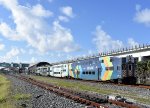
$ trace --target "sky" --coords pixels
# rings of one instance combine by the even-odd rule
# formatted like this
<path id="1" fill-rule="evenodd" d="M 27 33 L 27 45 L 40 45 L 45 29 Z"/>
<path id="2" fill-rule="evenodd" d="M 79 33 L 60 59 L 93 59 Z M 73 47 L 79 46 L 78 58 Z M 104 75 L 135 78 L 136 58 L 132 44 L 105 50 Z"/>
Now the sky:
<path id="1" fill-rule="evenodd" d="M 126 0 L 122 1 L 118 0 L 82 0 L 0 0 L 0 62 L 13 62 L 36 63 L 42 61 L 46 61 L 52 63 L 84 56 L 91 55 L 97 53 L 105 52 L 113 50 L 117 50 L 126 47 L 131 47 L 144 44 L 150 44 L 150 1 L 148 0 L 143 1 L 135 0 Z"/>

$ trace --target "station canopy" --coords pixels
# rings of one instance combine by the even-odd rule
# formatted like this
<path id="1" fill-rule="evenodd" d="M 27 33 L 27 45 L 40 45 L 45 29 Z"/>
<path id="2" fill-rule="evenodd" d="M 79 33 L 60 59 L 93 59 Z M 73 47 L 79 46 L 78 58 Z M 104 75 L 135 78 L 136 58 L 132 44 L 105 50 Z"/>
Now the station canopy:
<path id="1" fill-rule="evenodd" d="M 51 66 L 51 64 L 47 62 L 40 62 L 36 64 L 37 67 L 44 66 L 48 65 Z"/>

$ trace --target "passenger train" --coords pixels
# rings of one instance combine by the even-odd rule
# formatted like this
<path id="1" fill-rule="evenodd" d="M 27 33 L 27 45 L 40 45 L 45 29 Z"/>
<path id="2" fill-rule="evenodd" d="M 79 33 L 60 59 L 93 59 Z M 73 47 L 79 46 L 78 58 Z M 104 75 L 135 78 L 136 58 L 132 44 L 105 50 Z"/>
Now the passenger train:
<path id="1" fill-rule="evenodd" d="M 113 81 L 121 83 L 135 84 L 136 83 L 135 68 L 135 61 L 134 57 L 130 56 L 125 57 L 125 58 L 114 57 L 108 56 L 104 56 L 106 57 L 98 57 L 81 60 L 75 61 L 71 63 L 65 64 L 59 64 L 51 66 L 41 67 L 37 67 L 37 69 L 36 74 L 41 75 L 51 76 L 56 77 L 63 77 L 79 79 L 87 80 L 91 80 L 108 81 Z"/>

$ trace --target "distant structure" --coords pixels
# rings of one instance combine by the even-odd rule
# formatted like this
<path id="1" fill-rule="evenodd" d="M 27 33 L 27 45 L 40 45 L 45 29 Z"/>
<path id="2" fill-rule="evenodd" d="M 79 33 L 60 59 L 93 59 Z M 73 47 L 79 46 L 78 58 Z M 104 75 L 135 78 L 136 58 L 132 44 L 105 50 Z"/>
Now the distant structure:
<path id="1" fill-rule="evenodd" d="M 20 65 L 17 63 L 11 63 L 11 67 L 18 68 L 20 68 Z"/>
<path id="2" fill-rule="evenodd" d="M 146 45 L 145 44 L 141 45 L 128 48 L 127 47 L 125 48 L 119 49 L 115 51 L 116 50 L 114 50 L 107 52 L 99 53 L 84 57 L 80 57 L 72 59 L 73 60 L 69 60 L 58 62 L 52 63 L 52 65 L 58 64 L 62 64 L 74 62 L 80 60 L 84 60 L 92 58 L 101 57 L 108 56 L 112 56 L 121 57 L 121 58 L 125 57 L 129 55 L 133 55 L 131 56 L 135 57 L 136 61 L 149 60 L 150 60 L 150 45 Z"/>
<path id="3" fill-rule="evenodd" d="M 32 64 L 30 65 L 28 69 L 29 73 L 35 73 L 35 72 L 37 68 L 38 67 L 42 66 L 51 65 L 50 63 L 46 62 L 38 62 L 40 63 Z"/>
<path id="4" fill-rule="evenodd" d="M 0 70 L 7 70 L 7 71 L 11 70 L 15 71 L 24 72 L 28 70 L 29 64 L 27 63 L 9 63 L 4 62 L 0 63 Z"/>
<path id="5" fill-rule="evenodd" d="M 11 64 L 10 63 L 2 62 L 4 63 L 0 63 L 0 67 L 3 68 L 7 67 L 11 67 Z"/>

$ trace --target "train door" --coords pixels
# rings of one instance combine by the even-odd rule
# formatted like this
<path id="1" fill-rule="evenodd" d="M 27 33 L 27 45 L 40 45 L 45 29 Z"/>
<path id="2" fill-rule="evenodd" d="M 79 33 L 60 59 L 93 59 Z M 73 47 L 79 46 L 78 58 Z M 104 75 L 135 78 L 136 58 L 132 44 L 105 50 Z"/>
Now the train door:
<path id="1" fill-rule="evenodd" d="M 135 68 L 134 63 L 128 63 L 128 74 L 127 72 L 129 78 L 130 77 L 134 77 L 134 71 L 135 69 L 134 70 L 134 66 Z"/>
<path id="2" fill-rule="evenodd" d="M 98 80 L 100 80 L 101 72 L 101 68 L 98 68 Z"/>
<path id="3" fill-rule="evenodd" d="M 134 63 L 124 63 L 126 64 L 122 64 L 122 77 L 130 77 L 134 76 L 134 69 L 135 71 L 134 67 Z"/>
<path id="4" fill-rule="evenodd" d="M 123 83 L 130 84 L 135 84 L 136 83 L 135 72 L 135 64 L 130 62 L 123 64 L 122 65 L 122 79 Z"/>
<path id="5" fill-rule="evenodd" d="M 122 63 L 122 75 L 123 79 L 125 77 L 127 77 L 127 70 L 125 62 L 123 65 Z"/>

